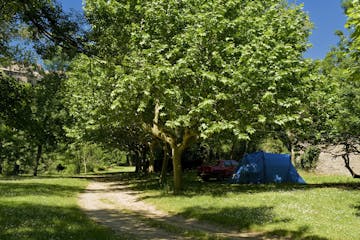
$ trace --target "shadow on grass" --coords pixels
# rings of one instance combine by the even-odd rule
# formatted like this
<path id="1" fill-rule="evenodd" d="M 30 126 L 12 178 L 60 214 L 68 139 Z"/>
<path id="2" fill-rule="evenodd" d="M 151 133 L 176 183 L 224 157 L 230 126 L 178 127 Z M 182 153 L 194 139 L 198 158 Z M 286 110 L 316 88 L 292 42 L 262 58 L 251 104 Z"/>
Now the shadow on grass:
<path id="1" fill-rule="evenodd" d="M 222 226 L 234 228 L 239 231 L 249 230 L 252 226 L 257 225 L 259 226 L 271 223 L 289 222 L 293 220 L 289 219 L 280 219 L 275 215 L 273 211 L 273 207 L 262 206 L 260 207 L 238 207 L 216 208 L 210 208 L 194 207 L 188 208 L 184 211 L 180 213 L 180 215 L 189 218 L 195 218 L 199 220 L 213 223 L 218 224 L 220 223 Z"/>
<path id="2" fill-rule="evenodd" d="M 80 179 L 92 180 L 97 181 L 104 182 L 123 181 L 128 181 L 132 180 L 146 178 L 147 180 L 147 177 L 139 177 L 139 175 L 134 172 L 114 172 L 112 173 L 96 173 L 89 175 L 79 175 L 71 176 L 71 178 Z"/>
<path id="3" fill-rule="evenodd" d="M 134 237 L 145 240 L 172 239 L 177 239 L 181 236 L 188 239 L 202 239 L 206 240 L 225 239 L 259 240 L 264 239 L 290 239 L 307 240 L 311 239 L 318 240 L 326 240 L 328 239 L 309 234 L 309 227 L 302 227 L 295 231 L 289 231 L 280 229 L 269 232 L 249 232 L 252 225 L 264 225 L 268 223 L 285 222 L 292 221 L 289 219 L 276 219 L 271 207 L 246 208 L 242 207 L 240 208 L 228 208 L 219 210 L 215 208 L 189 208 L 180 214 L 172 216 L 148 216 L 146 212 L 138 211 L 128 211 L 124 212 L 106 209 L 86 211 L 91 216 L 95 216 L 107 226 L 112 227 L 116 226 L 117 231 L 131 233 L 135 233 Z M 224 220 L 222 225 L 212 223 L 211 218 L 218 218 L 219 214 L 223 216 Z"/>
<path id="4" fill-rule="evenodd" d="M 13 240 L 34 240 L 63 239 L 92 240 L 102 239 L 113 240 L 117 239 L 113 234 L 103 227 L 97 225 L 87 218 L 81 210 L 75 207 L 58 207 L 30 204 L 0 203 L 0 239 Z"/>
<path id="5" fill-rule="evenodd" d="M 90 210 L 86 212 L 91 216 L 94 216 L 106 226 L 116 228 L 117 232 L 126 233 L 133 237 L 131 239 L 153 240 L 172 239 L 198 239 L 209 240 L 230 239 L 259 240 L 263 239 L 261 234 L 253 234 L 250 236 L 238 236 L 239 232 L 226 229 L 212 225 L 195 222 L 192 218 L 191 220 L 184 218 L 181 216 L 149 216 L 147 212 L 139 211 L 125 211 L 125 212 L 107 209 L 102 209 L 98 210 Z M 233 236 L 230 238 L 227 236 Z"/>
<path id="6" fill-rule="evenodd" d="M 83 189 L 81 187 L 73 186 L 69 186 L 53 184 L 35 183 L 20 182 L 12 181 L 2 181 L 0 184 L 0 194 L 1 198 L 21 196 L 28 196 L 32 195 L 39 196 L 67 196 L 71 195 L 75 192 L 79 192 Z"/>
<path id="7" fill-rule="evenodd" d="M 336 188 L 344 190 L 355 191 L 360 190 L 360 182 L 348 181 L 350 182 L 328 182 L 311 184 L 230 184 L 229 181 L 214 181 L 204 182 L 198 179 L 195 173 L 185 173 L 183 181 L 186 188 L 182 194 L 191 197 L 197 195 L 202 195 L 223 196 L 230 192 L 256 193 L 267 192 L 279 192 L 300 190 L 304 191 L 308 190 L 326 188 Z M 160 186 L 159 179 L 156 175 L 151 175 L 139 178 L 136 174 L 129 174 L 125 175 L 109 176 L 94 180 L 105 181 L 119 180 L 119 184 L 127 184 L 133 190 L 139 191 L 150 190 L 159 190 L 167 188 L 168 192 L 172 192 L 172 177 L 169 175 L 166 186 Z"/>
<path id="8" fill-rule="evenodd" d="M 359 205 L 352 206 L 358 211 L 354 214 L 358 217 L 360 217 L 360 202 Z"/>
<path id="9" fill-rule="evenodd" d="M 294 231 L 279 229 L 269 232 L 266 233 L 267 236 L 273 238 L 279 238 L 284 239 L 299 240 L 328 240 L 328 238 L 318 236 L 314 235 L 307 235 L 310 229 L 309 226 L 301 226 L 303 227 L 299 227 L 299 229 Z"/>

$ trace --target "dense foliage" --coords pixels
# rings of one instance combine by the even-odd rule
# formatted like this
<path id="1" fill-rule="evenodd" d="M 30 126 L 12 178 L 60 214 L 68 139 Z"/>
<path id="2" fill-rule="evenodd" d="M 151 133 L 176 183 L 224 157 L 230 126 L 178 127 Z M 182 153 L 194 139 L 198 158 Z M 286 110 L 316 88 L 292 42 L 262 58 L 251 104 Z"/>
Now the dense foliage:
<path id="1" fill-rule="evenodd" d="M 93 47 L 97 57 L 79 56 L 72 66 L 69 82 L 71 110 L 74 117 L 86 125 L 81 129 L 101 128 L 110 117 L 108 124 L 130 127 L 133 123 L 171 147 L 174 168 L 175 190 L 181 189 L 181 154 L 192 142 L 200 137 L 207 138 L 216 132 L 229 131 L 238 139 L 250 140 L 252 135 L 266 126 L 276 126 L 283 127 L 300 119 L 303 111 L 301 103 L 305 98 L 307 69 L 308 64 L 302 57 L 302 53 L 306 50 L 310 24 L 306 15 L 297 6 L 289 6 L 283 1 L 215 1 L 211 2 L 195 1 L 140 1 L 99 1 L 87 1 L 85 10 L 93 31 Z"/>
<path id="2" fill-rule="evenodd" d="M 349 17 L 347 24 L 351 35 L 336 32 L 340 39 L 338 46 L 334 47 L 323 60 L 315 61 L 303 58 L 312 25 L 301 7 L 282 0 L 254 1 L 236 0 L 194 1 L 143 1 L 89 0 L 85 2 L 85 19 L 70 13 L 65 13 L 57 1 L 39 0 L 20 1 L 12 0 L 0 4 L 0 67 L 19 65 L 30 71 L 40 73 L 35 83 L 19 81 L 6 71 L 0 72 L 0 167 L 3 173 L 17 173 L 20 165 L 32 169 L 35 176 L 39 167 L 44 170 L 69 164 L 67 171 L 77 173 L 105 167 L 127 157 L 126 161 L 135 164 L 138 172 L 154 171 L 161 161 L 163 164 L 161 176 L 166 175 L 168 155 L 172 158 L 175 192 L 181 191 L 184 159 L 192 162 L 224 157 L 239 159 L 246 152 L 265 149 L 295 154 L 296 147 L 322 143 L 343 144 L 345 152 L 343 158 L 349 160 L 349 153 L 359 153 L 357 148 L 360 131 L 359 78 L 360 44 L 359 5 L 357 0 L 343 1 L 344 10 Z M 43 67 L 36 66 L 34 56 L 42 59 Z M 24 45 L 25 41 L 35 48 L 30 51 Z M 97 161 L 101 154 L 105 156 L 102 161 Z"/>

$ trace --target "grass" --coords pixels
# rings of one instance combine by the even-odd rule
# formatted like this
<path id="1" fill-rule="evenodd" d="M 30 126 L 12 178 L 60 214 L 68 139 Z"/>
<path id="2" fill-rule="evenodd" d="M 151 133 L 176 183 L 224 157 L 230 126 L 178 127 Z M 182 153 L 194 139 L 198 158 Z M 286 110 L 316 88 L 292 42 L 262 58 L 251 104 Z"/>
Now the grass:
<path id="1" fill-rule="evenodd" d="M 129 184 L 133 189 L 142 191 L 141 198 L 146 201 L 174 215 L 179 215 L 225 226 L 233 230 L 258 232 L 265 237 L 269 236 L 290 239 L 313 239 L 317 240 L 358 239 L 360 235 L 360 183 L 358 179 L 338 176 L 318 176 L 313 173 L 301 173 L 308 185 L 277 185 L 273 184 L 263 185 L 231 185 L 225 182 L 203 182 L 197 179 L 194 173 L 187 174 L 185 180 L 188 189 L 181 195 L 175 196 L 171 194 L 171 183 L 169 178 L 169 185 L 160 190 L 157 177 L 142 179 L 131 178 L 131 172 L 120 175 L 109 174 L 110 178 L 121 179 Z M 107 240 L 124 239 L 125 235 L 117 238 L 112 231 L 96 224 L 87 218 L 77 205 L 77 196 L 79 192 L 83 191 L 88 182 L 87 178 L 45 177 L 41 178 L 20 177 L 22 178 L 0 178 L 0 239 L 15 240 L 37 240 L 64 239 L 89 240 L 96 239 Z M 180 229 L 174 229 L 170 222 L 161 223 L 157 221 L 147 220 L 148 225 L 158 226 L 176 234 L 206 239 L 201 233 L 185 233 Z"/>
<path id="2" fill-rule="evenodd" d="M 133 166 L 114 166 L 102 171 L 97 171 L 93 173 L 89 173 L 89 175 L 94 174 L 92 175 L 101 174 L 109 174 L 120 173 L 133 172 L 135 171 L 135 167 Z"/>
<path id="3" fill-rule="evenodd" d="M 20 178 L 0 178 L 0 239 L 13 240 L 62 240 L 66 239 L 83 240 L 96 240 L 100 239 L 109 240 L 121 239 L 116 237 L 112 231 L 96 224 L 84 215 L 77 205 L 77 196 L 79 192 L 83 191 L 87 184 L 87 180 L 83 179 L 63 178 L 29 178 L 24 177 Z"/>
<path id="4" fill-rule="evenodd" d="M 179 215 L 225 226 L 240 231 L 254 231 L 262 233 L 266 236 L 275 236 L 293 239 L 315 239 L 319 240 L 328 239 L 359 239 L 360 233 L 360 180 L 338 176 L 320 176 L 303 172 L 303 176 L 308 183 L 307 185 L 231 185 L 227 183 L 211 182 L 202 182 L 196 179 L 195 174 L 187 175 L 187 189 L 181 196 L 175 196 L 159 189 L 156 179 L 131 181 L 132 187 L 137 190 L 143 190 L 142 199 L 154 205 L 175 215 Z"/>
<path id="5" fill-rule="evenodd" d="M 148 218 L 148 217 L 135 212 L 130 209 L 127 210 L 123 209 L 117 209 L 121 212 L 136 219 L 141 222 L 142 222 L 151 227 L 158 228 L 164 230 L 169 233 L 173 233 L 175 235 L 182 236 L 185 238 L 207 240 L 216 240 L 225 239 L 220 237 L 219 237 L 208 234 L 199 230 L 190 230 L 182 228 L 178 226 L 173 225 L 171 221 L 164 221 L 164 219 Z M 110 200 L 106 199 L 101 199 L 101 202 L 102 201 L 109 204 L 113 204 L 115 203 Z"/>

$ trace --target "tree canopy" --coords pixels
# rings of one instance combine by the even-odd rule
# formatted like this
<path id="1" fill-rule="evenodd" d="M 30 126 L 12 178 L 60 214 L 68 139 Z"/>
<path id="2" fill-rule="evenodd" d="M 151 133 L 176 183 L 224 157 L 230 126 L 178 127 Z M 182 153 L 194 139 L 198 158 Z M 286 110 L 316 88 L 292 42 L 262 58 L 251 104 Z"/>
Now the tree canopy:
<path id="1" fill-rule="evenodd" d="M 194 140 L 200 137 L 205 138 L 222 131 L 229 130 L 239 139 L 247 140 L 258 130 L 270 125 L 285 126 L 301 119 L 302 111 L 301 101 L 305 98 L 306 78 L 308 62 L 301 57 L 308 45 L 307 40 L 311 26 L 307 15 L 297 6 L 288 4 L 282 0 L 260 1 L 165 1 L 116 1 L 92 0 L 86 2 L 85 12 L 92 29 L 92 47 L 97 57 L 92 59 L 81 55 L 73 65 L 74 72 L 70 74 L 69 84 L 92 79 L 92 91 L 84 92 L 80 84 L 71 90 L 74 98 L 73 105 L 78 97 L 84 100 L 85 107 L 96 116 L 93 120 L 106 118 L 107 112 L 89 102 L 93 94 L 100 95 L 106 88 L 107 110 L 118 113 L 114 121 L 124 123 L 123 119 L 130 119 L 155 137 L 169 144 L 172 149 L 174 170 L 175 190 L 181 190 L 181 166 L 179 158 L 184 150 Z M 90 66 L 80 74 L 76 69 L 82 68 L 84 62 L 99 61 L 95 73 Z M 85 111 L 74 111 L 73 114 L 82 115 Z"/>

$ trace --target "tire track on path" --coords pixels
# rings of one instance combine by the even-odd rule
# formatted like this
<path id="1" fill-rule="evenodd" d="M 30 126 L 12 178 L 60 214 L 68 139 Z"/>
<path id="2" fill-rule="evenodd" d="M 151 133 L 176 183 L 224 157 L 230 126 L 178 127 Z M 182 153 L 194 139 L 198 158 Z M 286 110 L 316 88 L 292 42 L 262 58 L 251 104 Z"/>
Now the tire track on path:
<path id="1" fill-rule="evenodd" d="M 78 202 L 80 206 L 86 213 L 91 218 L 97 222 L 106 226 L 114 230 L 120 236 L 130 239 L 149 239 L 153 240 L 178 239 L 201 239 L 201 236 L 212 236 L 216 239 L 239 239 L 250 240 L 269 239 L 255 233 L 241 233 L 224 229 L 220 227 L 198 221 L 194 219 L 186 219 L 180 216 L 172 216 L 162 211 L 160 211 L 153 206 L 139 200 L 136 192 L 131 190 L 120 182 L 116 181 L 105 182 L 101 181 L 91 181 L 85 192 L 79 195 Z M 187 232 L 191 232 L 191 238 L 183 234 Z M 163 226 L 168 226 L 167 231 L 162 227 L 155 227 L 160 225 Z"/>

